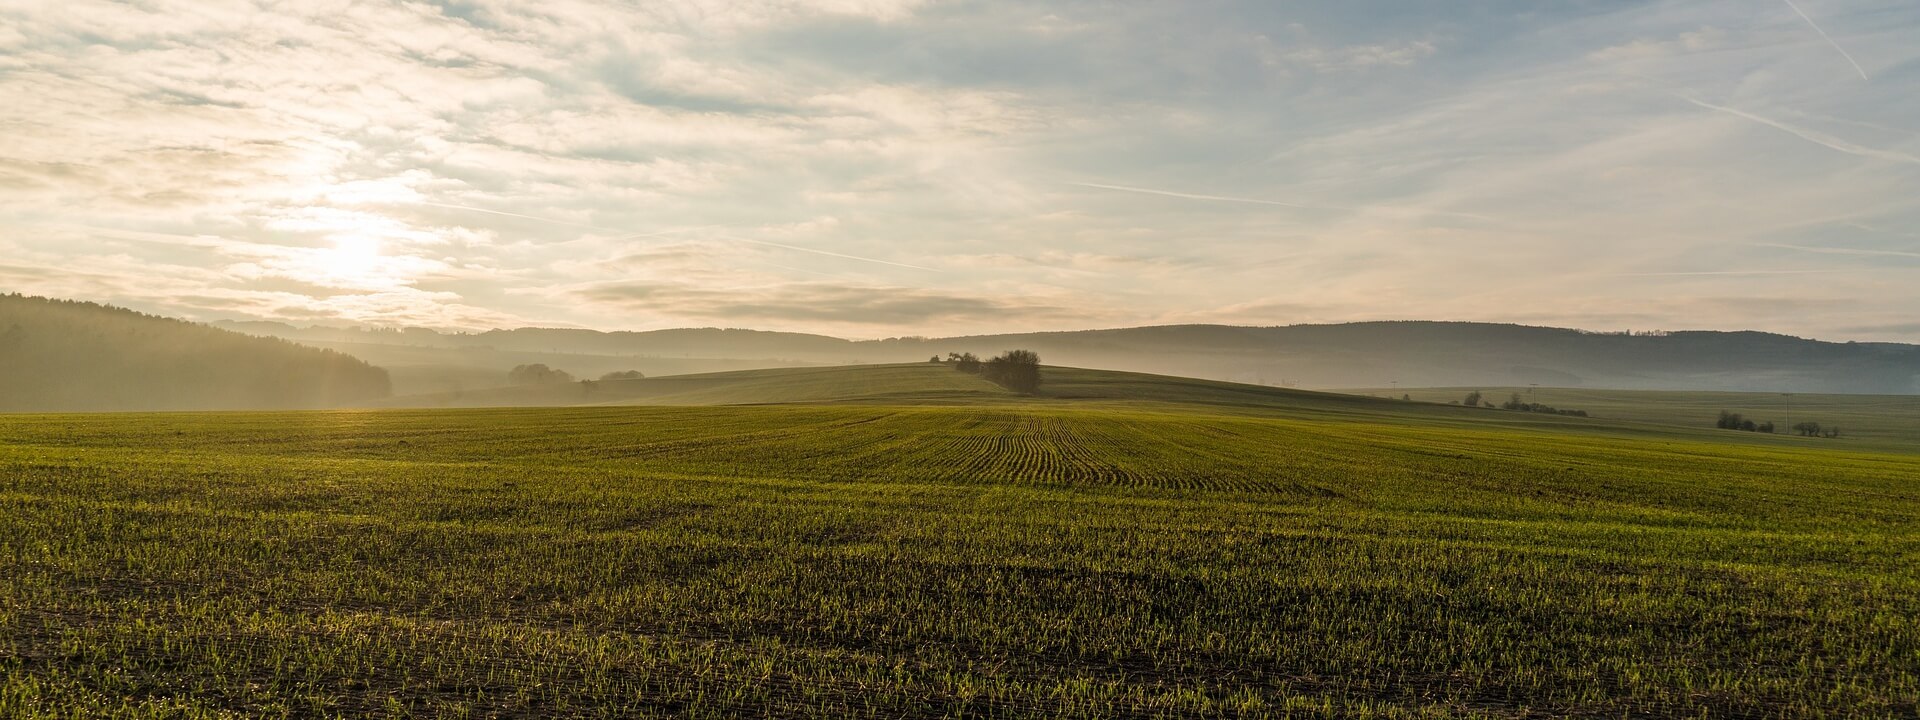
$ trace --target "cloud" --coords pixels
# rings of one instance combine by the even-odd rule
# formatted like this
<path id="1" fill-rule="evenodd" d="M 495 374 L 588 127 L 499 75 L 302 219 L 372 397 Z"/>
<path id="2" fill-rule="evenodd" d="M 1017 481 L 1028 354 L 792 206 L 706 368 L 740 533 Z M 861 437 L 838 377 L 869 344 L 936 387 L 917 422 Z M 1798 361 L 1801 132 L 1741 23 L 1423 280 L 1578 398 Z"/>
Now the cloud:
<path id="1" fill-rule="evenodd" d="M 1017 300 L 1004 300 L 905 287 L 855 286 L 830 283 L 793 283 L 757 288 L 711 289 L 669 284 L 611 284 L 577 290 L 580 299 L 617 307 L 692 318 L 786 322 L 824 322 L 842 324 L 903 327 L 932 322 L 955 321 L 1058 320 L 1086 316 L 1057 307 Z"/>
<path id="2" fill-rule="evenodd" d="M 1334 47 L 1308 47 L 1273 52 L 1262 59 L 1270 65 L 1302 65 L 1319 72 L 1355 71 L 1383 67 L 1405 67 L 1435 55 L 1436 47 L 1432 40 L 1418 40 L 1396 45 L 1377 44 Z"/>
<path id="3" fill-rule="evenodd" d="M 1870 85 L 1834 82 L 1833 65 L 1807 53 L 1813 36 L 1784 6 L 1756 20 L 1751 4 L 1720 0 L 1538 6 L 1520 14 L 1499 3 L 1399 4 L 1392 13 L 1353 3 L 930 3 L 913 0 L 673 0 L 625 5 L 569 0 L 537 4 L 368 2 L 314 6 L 159 2 L 23 6 L 0 27 L 0 250 L 8 289 L 111 301 L 169 314 L 477 328 L 521 322 L 618 328 L 721 322 L 805 330 L 968 332 L 1161 322 L 1445 318 L 1592 317 L 1595 306 L 1677 327 L 1699 319 L 1799 332 L 1883 324 L 1920 303 L 1920 291 L 1897 261 L 1846 276 L 1862 303 L 1785 316 L 1758 304 L 1644 303 L 1643 297 L 1813 297 L 1851 264 L 1907 251 L 1899 236 L 1863 237 L 1846 224 L 1896 229 L 1920 224 L 1920 165 L 1911 128 L 1920 77 L 1891 70 L 1920 63 L 1920 7 L 1894 0 L 1860 0 L 1843 15 L 1806 8 L 1849 51 L 1881 68 Z M 587 300 L 580 292 L 614 287 L 652 294 Z M 1729 120 L 1767 127 L 1766 133 L 1729 132 Z"/>
<path id="4" fill-rule="evenodd" d="M 1897 336 L 1907 336 L 1920 335 L 1920 322 L 1897 322 L 1885 324 L 1863 325 L 1840 328 L 1842 332 L 1861 335 L 1878 336 L 1892 335 Z"/>

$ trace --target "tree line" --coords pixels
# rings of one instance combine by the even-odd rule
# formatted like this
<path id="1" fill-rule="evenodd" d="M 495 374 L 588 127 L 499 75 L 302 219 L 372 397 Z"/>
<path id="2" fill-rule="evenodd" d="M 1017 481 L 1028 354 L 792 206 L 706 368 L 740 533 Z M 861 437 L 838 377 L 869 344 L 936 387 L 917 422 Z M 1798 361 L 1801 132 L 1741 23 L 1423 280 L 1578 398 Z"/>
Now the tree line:
<path id="1" fill-rule="evenodd" d="M 549 366 L 543 363 L 517 365 L 507 372 L 507 380 L 510 385 L 523 386 L 561 384 L 577 382 L 590 387 L 600 382 L 644 379 L 645 375 L 641 372 L 636 370 L 616 371 L 603 374 L 597 380 L 579 379 L 569 372 Z"/>
<path id="2" fill-rule="evenodd" d="M 1527 402 L 1519 393 L 1513 393 L 1506 402 L 1496 405 L 1492 401 L 1485 399 L 1482 393 L 1476 390 L 1467 394 L 1463 400 L 1456 403 L 1471 407 L 1499 408 L 1505 410 L 1531 412 L 1578 417 L 1590 417 L 1585 410 L 1556 408 L 1542 403 Z"/>
<path id="3" fill-rule="evenodd" d="M 1036 395 L 1042 382 L 1039 356 L 1034 351 L 1017 349 L 1007 351 L 984 362 L 972 353 L 949 353 L 945 361 L 953 366 L 956 371 L 980 375 L 986 379 L 1016 392 Z M 933 356 L 929 361 L 935 363 L 943 362 L 939 356 Z"/>
<path id="4" fill-rule="evenodd" d="M 1773 422 L 1769 421 L 1758 423 L 1739 414 L 1722 410 L 1716 423 L 1716 427 L 1722 429 L 1764 433 L 1771 434 L 1775 432 L 1775 426 Z"/>
<path id="5" fill-rule="evenodd" d="M 359 405 L 387 397 L 392 391 L 387 371 L 345 354 L 95 303 L 6 294 L 0 300 L 0 410 L 148 410 L 309 408 Z"/>
<path id="6" fill-rule="evenodd" d="M 1764 433 L 1770 434 L 1776 432 L 1774 423 L 1770 421 L 1758 423 L 1744 417 L 1741 414 L 1722 410 L 1716 423 L 1716 427 L 1722 429 Z M 1798 435 L 1804 437 L 1837 438 L 1841 436 L 1839 427 L 1829 427 L 1817 422 L 1808 421 L 1795 424 L 1790 428 Z"/>

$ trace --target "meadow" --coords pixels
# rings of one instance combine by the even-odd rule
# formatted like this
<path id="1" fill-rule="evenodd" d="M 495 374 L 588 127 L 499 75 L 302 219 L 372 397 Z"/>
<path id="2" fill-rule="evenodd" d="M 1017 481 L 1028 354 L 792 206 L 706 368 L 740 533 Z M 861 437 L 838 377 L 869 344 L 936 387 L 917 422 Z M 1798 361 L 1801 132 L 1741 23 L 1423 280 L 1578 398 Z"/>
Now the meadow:
<path id="1" fill-rule="evenodd" d="M 1414 401 L 1444 404 L 1462 401 L 1469 392 L 1481 391 L 1485 400 L 1499 405 L 1517 393 L 1523 400 L 1561 408 L 1583 409 L 1596 416 L 1642 424 L 1665 425 L 1677 428 L 1712 429 L 1720 411 L 1734 412 L 1756 421 L 1774 421 L 1780 434 L 1791 434 L 1792 424 L 1809 421 L 1840 429 L 1849 449 L 1872 448 L 1920 451 L 1920 396 L 1853 394 L 1647 391 L 1548 387 L 1494 388 L 1461 388 L 1367 389 L 1347 392 L 1383 397 L 1409 397 Z"/>
<path id="2" fill-rule="evenodd" d="M 1545 417 L 1123 374 L 1050 369 L 1048 397 L 1020 398 L 936 366 L 744 373 L 628 389 L 584 407 L 0 416 L 0 717 L 1339 717 L 1384 718 L 1640 717 L 1884 717 L 1920 715 L 1920 455 L 1861 444 L 1749 438 L 1601 419 Z M 673 396 L 707 398 L 713 406 L 634 406 Z"/>

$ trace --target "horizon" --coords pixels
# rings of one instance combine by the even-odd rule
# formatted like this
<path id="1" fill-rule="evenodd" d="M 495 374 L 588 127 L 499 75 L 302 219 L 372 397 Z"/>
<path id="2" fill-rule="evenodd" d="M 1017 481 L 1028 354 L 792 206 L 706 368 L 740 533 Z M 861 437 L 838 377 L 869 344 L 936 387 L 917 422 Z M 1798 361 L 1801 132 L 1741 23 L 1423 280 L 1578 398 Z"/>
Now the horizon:
<path id="1" fill-rule="evenodd" d="M 0 288 L 187 318 L 479 330 L 537 325 L 625 331 L 731 325 L 843 337 L 942 336 L 1187 324 L 1274 326 L 1410 318 L 1577 328 L 1709 328 L 1858 341 L 1920 342 L 1920 90 L 1920 6 L 1896 2 L 1654 2 L 1545 8 L 1494 0 L 1441 7 L 1384 3 L 1274 7 L 1252 2 L 1106 8 L 1070 3 L 926 3 L 915 0 L 716 3 L 688 0 L 639 8 L 371 3 L 344 9 L 82 5 L 15 9 L 0 36 L 0 88 L 17 101 L 0 110 Z"/>
<path id="2" fill-rule="evenodd" d="M 303 324 L 278 320 L 252 318 L 203 321 L 215 326 L 225 323 L 279 323 L 296 330 L 329 330 L 371 332 L 415 330 L 427 330 L 446 335 L 466 334 L 470 335 L 521 330 L 566 330 L 602 333 L 642 333 L 693 330 L 707 330 L 810 335 L 857 342 L 922 339 L 941 340 L 1002 335 L 1059 334 L 1134 330 L 1177 327 L 1217 327 L 1251 329 L 1276 329 L 1354 325 L 1414 323 L 1504 326 L 1533 329 L 1570 331 L 1586 335 L 1615 336 L 1662 336 L 1686 333 L 1757 333 L 1831 344 L 1866 343 L 1920 344 L 1913 342 L 1820 338 L 1748 328 L 1619 329 L 1615 330 L 1494 321 L 1403 319 L 1368 319 L 1333 322 L 1310 322 L 1271 324 L 1187 323 L 1028 330 L 999 333 L 973 333 L 957 335 L 920 335 L 852 336 L 759 327 L 725 326 L 678 326 L 633 330 L 624 330 L 577 326 L 539 325 L 462 329 L 399 325 L 357 325 Z"/>

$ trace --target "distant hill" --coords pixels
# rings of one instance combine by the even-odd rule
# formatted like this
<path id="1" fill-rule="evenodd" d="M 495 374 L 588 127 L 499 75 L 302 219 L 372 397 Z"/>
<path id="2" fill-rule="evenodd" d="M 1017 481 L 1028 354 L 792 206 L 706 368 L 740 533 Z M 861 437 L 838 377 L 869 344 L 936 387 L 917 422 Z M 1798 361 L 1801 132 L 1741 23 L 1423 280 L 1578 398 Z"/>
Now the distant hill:
<path id="1" fill-rule="evenodd" d="M 1456 413 L 1460 410 L 1435 404 L 1405 403 L 1355 395 L 1326 393 L 1127 372 L 1061 367 L 1044 367 L 1042 387 L 1036 397 L 1014 393 L 975 374 L 957 372 L 951 364 L 918 363 L 765 369 L 585 383 L 573 382 L 495 388 L 478 391 L 395 397 L 383 404 L 398 407 L 480 407 L 620 405 L 746 405 L 796 403 L 874 403 L 896 405 L 1003 404 L 1025 402 L 1089 402 L 1103 405 L 1150 403 L 1221 406 L 1294 413 L 1372 411 Z"/>
<path id="2" fill-rule="evenodd" d="M 530 328 L 463 334 L 420 330 L 305 329 L 276 323 L 227 324 L 234 329 L 354 352 L 411 378 L 431 368 L 464 368 L 476 378 L 501 377 L 513 363 L 541 362 L 584 375 L 631 367 L 652 375 L 798 365 L 912 362 L 953 351 L 989 354 L 1012 348 L 1035 349 L 1047 364 L 1112 369 L 1305 388 L 1530 385 L 1627 389 L 1920 394 L 1920 346 L 1889 343 L 1833 343 L 1758 332 L 1695 331 L 1645 334 L 1606 333 L 1504 324 L 1408 321 L 1265 327 L 1189 325 L 940 338 L 896 338 L 858 342 L 817 335 L 710 328 L 631 332 Z"/>
<path id="3" fill-rule="evenodd" d="M 0 294 L 0 411 L 75 411 L 310 408 L 368 404 L 387 396 L 391 389 L 386 371 L 343 354 L 98 304 Z"/>

